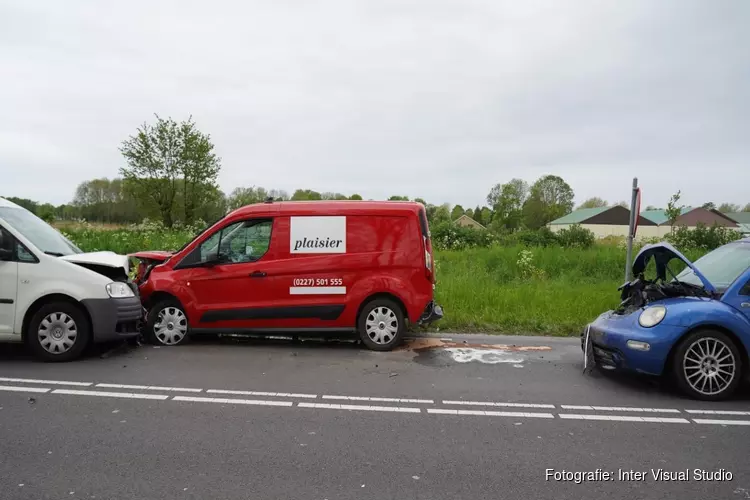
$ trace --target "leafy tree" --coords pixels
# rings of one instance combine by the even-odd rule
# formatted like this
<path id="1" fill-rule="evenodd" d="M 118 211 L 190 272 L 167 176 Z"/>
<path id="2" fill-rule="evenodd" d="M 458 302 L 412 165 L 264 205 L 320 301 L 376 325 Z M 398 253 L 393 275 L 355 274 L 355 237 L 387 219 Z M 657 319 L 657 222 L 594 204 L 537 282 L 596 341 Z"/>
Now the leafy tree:
<path id="1" fill-rule="evenodd" d="M 232 210 L 248 205 L 265 201 L 269 196 L 269 194 L 265 188 L 252 186 L 247 188 L 239 187 L 234 189 L 227 198 L 227 207 Z"/>
<path id="2" fill-rule="evenodd" d="M 474 211 L 470 208 L 465 211 L 465 215 L 473 219 L 474 217 Z"/>
<path id="3" fill-rule="evenodd" d="M 620 206 L 629 209 L 630 207 L 630 203 L 624 200 L 621 200 L 614 205 L 616 206 Z"/>
<path id="4" fill-rule="evenodd" d="M 732 203 L 722 203 L 718 208 L 719 211 L 723 213 L 730 213 L 739 212 L 740 210 L 740 206 L 736 204 Z"/>
<path id="5" fill-rule="evenodd" d="M 208 135 L 203 134 L 195 128 L 192 118 L 179 124 L 170 118 L 164 120 L 156 114 L 156 123 L 152 125 L 145 123 L 137 129 L 136 135 L 130 137 L 121 144 L 120 151 L 126 160 L 127 166 L 120 169 L 127 191 L 144 207 L 149 207 L 157 210 L 166 226 L 171 228 L 175 219 L 175 202 L 178 191 L 178 179 L 182 180 L 182 195 L 184 202 L 183 216 L 187 222 L 191 222 L 194 216 L 195 208 L 205 202 L 205 193 L 207 185 L 214 188 L 220 167 L 220 160 L 213 152 L 213 146 Z"/>
<path id="6" fill-rule="evenodd" d="M 750 202 L 743 207 L 741 211 L 744 212 L 750 212 Z"/>
<path id="7" fill-rule="evenodd" d="M 601 198 L 597 197 L 593 197 L 584 201 L 577 209 L 595 208 L 608 207 L 607 202 Z"/>
<path id="8" fill-rule="evenodd" d="M 286 201 L 290 200 L 290 197 L 288 193 L 284 190 L 275 189 L 272 189 L 268 192 L 268 196 L 272 198 L 277 201 Z"/>
<path id="9" fill-rule="evenodd" d="M 55 218 L 55 207 L 48 203 L 44 203 L 46 204 L 39 205 L 37 209 L 36 215 L 40 218 L 44 220 L 49 223 L 53 222 Z"/>
<path id="10" fill-rule="evenodd" d="M 465 212 L 465 211 L 461 205 L 458 205 L 454 206 L 451 212 L 451 220 L 455 220 L 459 218 L 466 213 Z"/>
<path id="11" fill-rule="evenodd" d="M 526 226 L 532 229 L 536 229 L 544 226 L 549 222 L 572 211 L 574 194 L 573 190 L 562 178 L 552 175 L 546 175 L 537 180 L 531 187 L 529 196 L 523 207 L 523 219 Z"/>
<path id="12" fill-rule="evenodd" d="M 681 195 L 681 191 L 678 189 L 677 193 L 673 194 L 669 201 L 665 210 L 665 213 L 670 224 L 671 231 L 673 230 L 677 218 L 681 215 L 682 209 L 685 207 L 682 205 L 678 205 Z"/>
<path id="13" fill-rule="evenodd" d="M 363 199 L 361 195 L 357 194 L 353 194 L 348 198 L 351 200 L 361 200 Z"/>
<path id="14" fill-rule="evenodd" d="M 298 189 L 292 194 L 291 200 L 321 200 L 322 198 L 321 194 L 315 191 L 307 189 L 303 190 L 304 189 Z"/>
<path id="15" fill-rule="evenodd" d="M 479 217 L 474 219 L 481 224 L 485 226 L 489 225 L 492 219 L 492 211 L 487 207 L 482 207 Z M 476 212 L 475 215 L 476 217 Z"/>
<path id="16" fill-rule="evenodd" d="M 344 200 L 349 199 L 344 195 L 340 193 L 329 192 L 325 192 L 321 194 L 321 199 L 324 200 Z"/>
<path id="17" fill-rule="evenodd" d="M 527 183 L 523 180 L 514 178 L 507 183 L 495 185 L 487 196 L 487 201 L 494 211 L 494 217 L 488 218 L 496 221 L 494 226 L 511 230 L 517 229 L 521 225 L 523 204 L 527 200 L 529 193 L 529 188 Z M 480 223 L 485 225 L 489 224 L 489 220 Z"/>
<path id="18" fill-rule="evenodd" d="M 446 203 L 436 207 L 432 215 L 431 221 L 428 213 L 428 218 L 430 225 L 434 224 L 438 224 L 451 221 L 451 214 L 450 205 Z"/>
<path id="19" fill-rule="evenodd" d="M 38 203 L 28 199 L 9 196 L 3 198 L 22 207 L 26 209 L 35 214 L 37 214 L 38 207 Z"/>
<path id="20" fill-rule="evenodd" d="M 420 198 L 415 198 L 414 201 L 418 203 L 420 203 L 424 206 L 427 207 L 428 204 L 427 203 L 424 199 Z"/>
<path id="21" fill-rule="evenodd" d="M 409 201 L 409 200 L 408 196 L 401 196 L 395 195 L 388 198 L 388 201 Z"/>
<path id="22" fill-rule="evenodd" d="M 646 210 L 658 210 L 660 209 L 652 205 L 648 205 L 645 209 Z"/>
<path id="23" fill-rule="evenodd" d="M 707 202 L 702 205 L 702 208 L 709 210 L 713 210 L 717 208 L 716 207 L 715 203 L 711 202 Z"/>

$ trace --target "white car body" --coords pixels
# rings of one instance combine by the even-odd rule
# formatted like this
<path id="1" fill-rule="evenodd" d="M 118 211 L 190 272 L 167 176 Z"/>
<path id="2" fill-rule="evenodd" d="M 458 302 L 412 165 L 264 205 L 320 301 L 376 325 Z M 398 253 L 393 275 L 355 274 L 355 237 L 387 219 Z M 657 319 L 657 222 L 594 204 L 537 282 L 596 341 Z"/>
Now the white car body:
<path id="1" fill-rule="evenodd" d="M 138 334 L 120 328 L 127 318 L 134 317 L 133 309 L 137 306 L 142 313 L 136 291 L 128 283 L 129 260 L 127 256 L 107 251 L 84 253 L 58 231 L 25 209 L 0 197 L 0 252 L 6 252 L 0 255 L 0 341 L 21 342 L 31 314 L 46 302 L 62 299 L 80 305 L 80 309 L 85 312 L 92 331 L 91 338 L 95 341 L 133 336 Z M 122 276 L 122 279 L 112 279 L 113 275 Z M 122 314 L 122 308 L 128 309 L 128 314 Z M 122 286 L 124 282 L 127 286 L 127 290 Z"/>

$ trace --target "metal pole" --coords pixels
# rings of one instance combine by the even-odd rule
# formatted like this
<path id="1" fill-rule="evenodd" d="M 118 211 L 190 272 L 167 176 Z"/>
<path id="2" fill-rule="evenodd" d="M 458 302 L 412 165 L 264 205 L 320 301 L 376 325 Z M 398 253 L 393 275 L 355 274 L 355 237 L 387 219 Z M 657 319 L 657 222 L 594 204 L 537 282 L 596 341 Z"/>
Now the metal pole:
<path id="1" fill-rule="evenodd" d="M 637 209 L 638 183 L 637 178 L 633 178 L 629 224 L 629 230 L 627 238 L 627 251 L 625 269 L 625 281 L 627 282 L 631 280 L 631 269 L 632 251 L 634 236 L 635 221 L 638 214 L 635 213 Z"/>

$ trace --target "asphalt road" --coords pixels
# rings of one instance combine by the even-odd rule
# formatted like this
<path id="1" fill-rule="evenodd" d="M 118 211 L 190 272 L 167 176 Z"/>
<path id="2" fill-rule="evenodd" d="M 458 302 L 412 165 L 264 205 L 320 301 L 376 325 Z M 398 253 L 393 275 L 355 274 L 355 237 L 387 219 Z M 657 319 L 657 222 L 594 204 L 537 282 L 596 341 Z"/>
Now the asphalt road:
<path id="1" fill-rule="evenodd" d="M 0 346 L 0 498 L 7 499 L 97 498 L 102 499 L 494 499 L 537 498 L 574 499 L 652 499 L 673 498 L 750 499 L 750 469 L 747 465 L 750 398 L 747 390 L 724 404 L 687 400 L 659 381 L 582 373 L 582 357 L 578 340 L 529 337 L 485 337 L 448 335 L 454 343 L 425 338 L 409 342 L 399 351 L 378 354 L 348 343 L 206 340 L 174 348 L 102 346 L 80 361 L 63 364 L 40 364 L 15 346 Z M 651 471 L 688 472 L 688 480 L 655 480 Z M 717 480 L 696 480 L 695 469 L 713 473 Z M 621 478 L 619 471 L 645 472 L 645 477 Z M 548 470 L 571 475 L 565 481 L 548 477 Z M 576 482 L 573 473 L 591 473 L 583 482 Z"/>

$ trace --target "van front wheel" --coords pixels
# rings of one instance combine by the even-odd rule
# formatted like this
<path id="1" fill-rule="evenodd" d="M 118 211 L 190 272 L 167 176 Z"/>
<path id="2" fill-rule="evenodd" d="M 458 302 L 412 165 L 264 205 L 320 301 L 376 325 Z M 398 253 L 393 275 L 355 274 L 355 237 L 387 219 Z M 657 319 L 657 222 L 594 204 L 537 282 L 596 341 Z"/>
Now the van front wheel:
<path id="1" fill-rule="evenodd" d="M 91 328 L 88 320 L 80 308 L 70 302 L 52 302 L 42 306 L 30 319 L 25 336 L 26 343 L 31 351 L 39 358 L 45 361 L 60 362 L 70 361 L 79 357 L 90 342 L 91 336 Z"/>
<path id="2" fill-rule="evenodd" d="M 404 335 L 405 327 L 404 315 L 399 306 L 393 301 L 389 299 L 376 299 L 366 304 L 362 310 L 358 319 L 358 330 L 361 340 L 370 350 L 381 351 L 388 351 L 399 345 Z"/>

